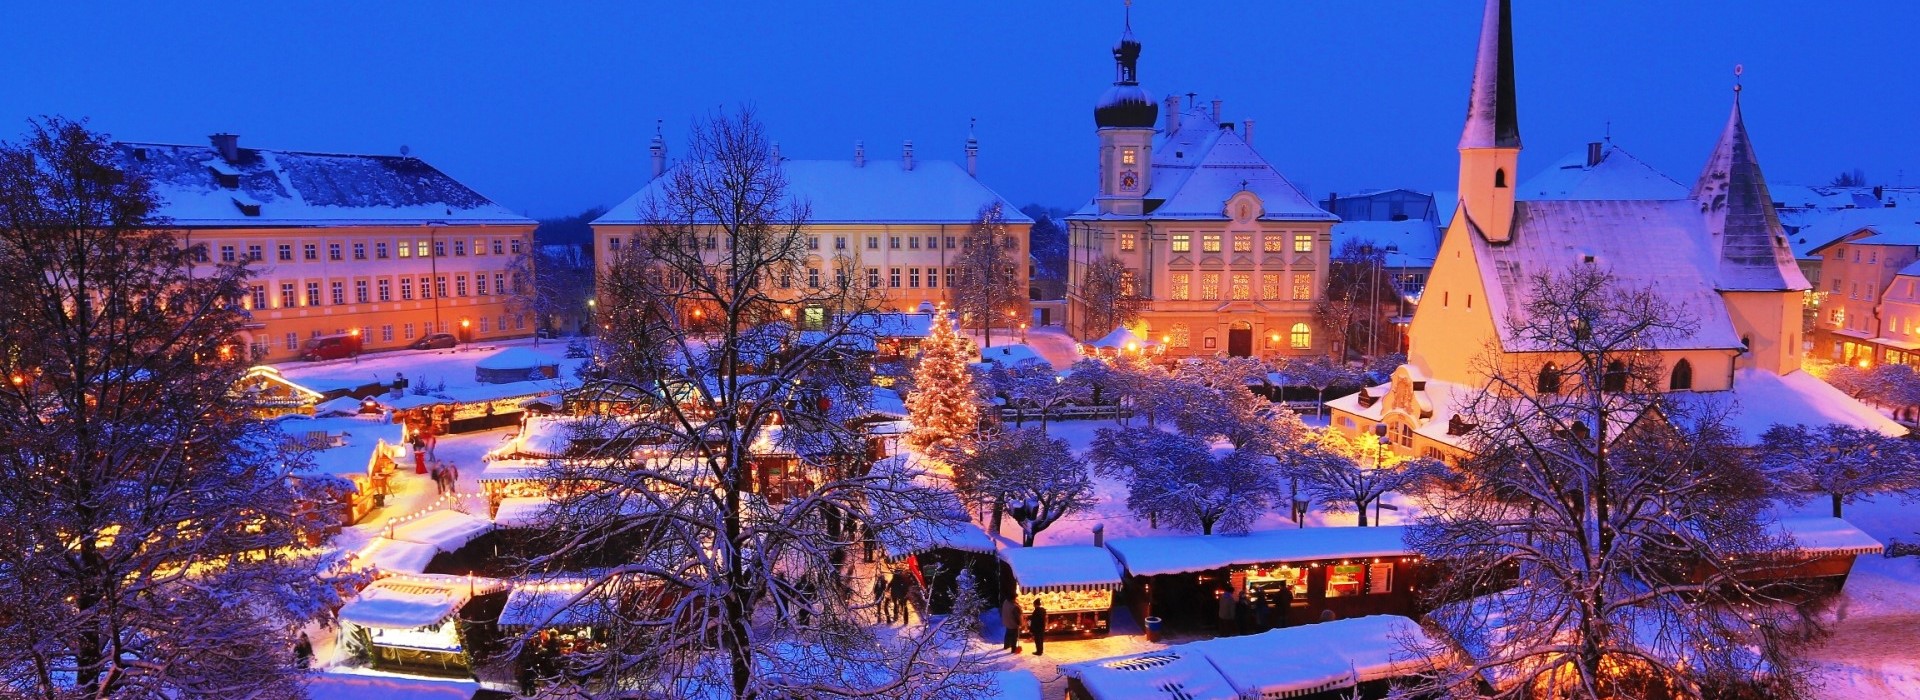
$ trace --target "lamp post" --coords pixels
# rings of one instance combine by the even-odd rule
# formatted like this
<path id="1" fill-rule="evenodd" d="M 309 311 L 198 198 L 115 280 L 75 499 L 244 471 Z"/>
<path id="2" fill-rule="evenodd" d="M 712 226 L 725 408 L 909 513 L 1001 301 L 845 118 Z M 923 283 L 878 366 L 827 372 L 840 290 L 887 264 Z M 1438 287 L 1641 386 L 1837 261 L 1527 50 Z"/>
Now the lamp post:
<path id="1" fill-rule="evenodd" d="M 1374 469 L 1377 471 L 1382 467 L 1384 450 L 1389 443 L 1388 426 L 1384 423 L 1376 423 L 1372 431 L 1376 439 L 1376 456 Z M 1375 521 L 1373 524 L 1378 525 L 1380 511 L 1378 505 L 1384 500 L 1384 493 L 1375 495 L 1376 509 Z M 1359 514 L 1361 521 L 1360 526 L 1366 526 L 1364 506 L 1359 509 Z"/>

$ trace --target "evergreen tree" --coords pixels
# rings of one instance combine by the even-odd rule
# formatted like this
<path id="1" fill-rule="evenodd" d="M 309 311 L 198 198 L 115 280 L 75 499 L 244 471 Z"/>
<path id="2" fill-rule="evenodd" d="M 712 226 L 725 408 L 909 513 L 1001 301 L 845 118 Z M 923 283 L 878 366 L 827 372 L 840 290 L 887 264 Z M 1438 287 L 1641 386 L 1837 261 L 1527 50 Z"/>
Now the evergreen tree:
<path id="1" fill-rule="evenodd" d="M 914 389 L 906 402 L 912 429 L 908 436 L 908 445 L 924 452 L 949 444 L 977 431 L 980 419 L 972 373 L 968 367 L 972 354 L 969 343 L 955 332 L 950 313 L 936 314 L 930 336 L 921 343 L 921 356 L 914 375 Z"/>

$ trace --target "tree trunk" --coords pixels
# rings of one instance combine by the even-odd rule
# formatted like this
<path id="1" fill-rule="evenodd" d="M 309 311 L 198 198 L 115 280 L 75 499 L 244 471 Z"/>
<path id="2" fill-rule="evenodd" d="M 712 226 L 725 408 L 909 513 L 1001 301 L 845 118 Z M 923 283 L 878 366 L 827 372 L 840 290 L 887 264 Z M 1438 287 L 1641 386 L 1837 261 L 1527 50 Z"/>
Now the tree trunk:
<path id="1" fill-rule="evenodd" d="M 1362 500 L 1363 501 L 1356 501 L 1358 518 L 1357 525 L 1360 527 L 1368 527 L 1369 525 L 1367 514 L 1367 507 L 1370 502 Z"/>
<path id="2" fill-rule="evenodd" d="M 1021 523 L 1022 527 L 1022 547 L 1030 547 L 1034 546 L 1036 532 L 1032 525 L 1032 521 Z"/>
<path id="3" fill-rule="evenodd" d="M 1002 529 L 1004 510 L 1004 499 L 997 496 L 994 500 L 991 512 L 991 525 L 993 534 L 998 535 L 1002 534 Z"/>
<path id="4" fill-rule="evenodd" d="M 1842 518 L 1842 495 L 1836 492 L 1831 494 L 1832 517 L 1837 518 Z"/>
<path id="5" fill-rule="evenodd" d="M 1201 522 L 1203 532 L 1202 535 L 1211 535 L 1214 525 L 1214 521 L 1211 519 L 1203 519 Z"/>

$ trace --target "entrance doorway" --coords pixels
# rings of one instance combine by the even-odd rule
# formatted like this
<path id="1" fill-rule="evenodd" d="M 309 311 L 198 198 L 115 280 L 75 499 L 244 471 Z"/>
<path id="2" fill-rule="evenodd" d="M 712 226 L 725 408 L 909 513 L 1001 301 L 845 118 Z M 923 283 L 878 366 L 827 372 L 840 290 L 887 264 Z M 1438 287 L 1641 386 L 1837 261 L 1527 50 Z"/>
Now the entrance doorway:
<path id="1" fill-rule="evenodd" d="M 1252 355 L 1253 333 L 1251 323 L 1241 321 L 1232 323 L 1229 330 L 1228 347 L 1228 355 L 1236 357 L 1248 357 Z"/>

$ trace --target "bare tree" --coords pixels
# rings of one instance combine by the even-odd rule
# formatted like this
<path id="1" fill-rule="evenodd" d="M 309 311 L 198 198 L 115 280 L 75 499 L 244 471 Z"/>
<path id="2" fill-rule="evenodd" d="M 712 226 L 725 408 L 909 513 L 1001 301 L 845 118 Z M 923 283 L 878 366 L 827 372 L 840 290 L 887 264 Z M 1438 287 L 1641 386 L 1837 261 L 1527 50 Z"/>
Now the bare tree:
<path id="1" fill-rule="evenodd" d="M 513 312 L 533 315 L 537 329 L 553 328 L 556 322 L 563 319 L 574 319 L 584 322 L 587 299 L 593 295 L 594 263 L 587 248 L 571 244 L 535 244 L 527 247 L 509 263 L 510 276 L 517 283 L 507 289 L 509 306 Z"/>
<path id="2" fill-rule="evenodd" d="M 1461 690 L 1492 679 L 1497 697 L 1794 697 L 1801 684 L 1791 645 L 1798 626 L 1752 578 L 1772 566 L 1791 565 L 1782 555 L 1792 550 L 1766 518 L 1769 488 L 1709 403 L 1657 392 L 1662 349 L 1693 328 L 1656 289 L 1622 289 L 1607 272 L 1581 267 L 1535 278 L 1505 343 L 1531 352 L 1509 354 L 1491 346 L 1477 365 L 1487 386 L 1456 409 L 1470 425 L 1459 492 L 1429 501 L 1430 511 L 1410 531 L 1409 542 L 1446 575 L 1426 591 L 1436 608 L 1429 618 L 1472 655 L 1472 661 L 1438 677 L 1437 685 Z"/>
<path id="3" fill-rule="evenodd" d="M 1087 317 L 1085 327 L 1097 334 L 1127 325 L 1138 319 L 1150 301 L 1140 293 L 1131 271 L 1117 258 L 1108 255 L 1092 262 L 1083 274 L 1080 290 L 1081 297 L 1085 302 Z"/>
<path id="4" fill-rule="evenodd" d="M 1314 312 L 1319 325 L 1335 342 L 1338 350 L 1332 355 L 1336 361 L 1344 361 L 1354 356 L 1368 358 L 1378 354 L 1396 352 L 1401 346 L 1398 327 L 1391 322 L 1391 316 L 1399 306 L 1398 291 L 1385 267 L 1385 247 L 1371 241 L 1349 239 L 1330 260 L 1325 290 L 1315 303 Z"/>
<path id="5" fill-rule="evenodd" d="M 1028 428 L 989 434 L 970 444 L 943 450 L 940 457 L 955 462 L 955 486 L 961 493 L 977 502 L 995 506 L 994 530 L 998 530 L 998 514 L 1001 505 L 1022 528 L 1022 546 L 1033 546 L 1035 536 L 1065 515 L 1092 507 L 1096 502 L 1087 466 L 1074 458 L 1065 441 L 1048 437 L 1040 430 Z"/>
<path id="6" fill-rule="evenodd" d="M 1163 519 L 1174 528 L 1213 534 L 1217 528 L 1229 532 L 1245 532 L 1260 515 L 1281 501 L 1278 473 L 1271 461 L 1258 452 L 1238 449 L 1215 452 L 1203 438 L 1151 429 L 1138 430 L 1100 428 L 1087 456 L 1100 474 L 1123 479 L 1128 487 L 1127 508 L 1137 516 L 1148 518 L 1157 525 Z"/>
<path id="7" fill-rule="evenodd" d="M 1367 509 L 1380 501 L 1386 493 L 1416 493 L 1445 475 L 1444 465 L 1433 460 L 1409 458 L 1395 454 L 1383 443 L 1377 444 L 1371 436 L 1355 442 L 1335 429 L 1320 430 L 1313 444 L 1284 457 L 1284 471 L 1289 477 L 1297 479 L 1305 494 L 1331 512 L 1355 512 L 1359 527 L 1369 526 Z"/>
<path id="8" fill-rule="evenodd" d="M 1024 421 L 1025 412 L 1029 407 L 1040 411 L 1040 430 L 1047 431 L 1050 415 L 1063 406 L 1088 401 L 1087 387 L 1078 382 L 1067 382 L 1057 375 L 1051 366 L 1043 361 L 1027 361 L 1010 368 L 996 366 L 988 377 L 993 388 L 1008 400 L 1009 406 L 1019 411 L 1016 428 Z"/>
<path id="9" fill-rule="evenodd" d="M 1775 425 L 1763 434 L 1760 449 L 1763 462 L 1782 484 L 1785 498 L 1803 502 L 1809 493 L 1825 493 L 1831 498 L 1832 517 L 1842 517 L 1842 506 L 1872 493 L 1909 491 L 1920 487 L 1920 457 L 1909 440 L 1885 435 L 1873 430 L 1837 424 L 1814 428 L 1802 425 Z"/>
<path id="10" fill-rule="evenodd" d="M 977 686 L 971 658 L 952 650 L 953 625 L 941 621 L 883 640 L 857 623 L 845 577 L 856 519 L 877 537 L 967 517 L 911 468 L 869 469 L 864 437 L 853 422 L 864 414 L 869 381 L 858 351 L 873 340 L 857 336 L 878 300 L 842 273 L 818 284 L 792 282 L 795 271 L 813 264 L 806 249 L 808 206 L 793 197 L 760 122 L 744 110 L 698 123 L 685 161 L 668 173 L 656 196 L 641 204 L 642 230 L 601 277 L 601 314 L 611 376 L 655 391 L 658 404 L 635 419 L 615 422 L 597 442 L 607 448 L 557 465 L 550 488 L 564 497 L 551 533 L 553 552 L 529 562 L 530 570 L 581 569 L 598 561 L 615 565 L 583 572 L 601 589 L 641 579 L 659 593 L 635 599 L 611 625 L 609 649 L 585 656 L 577 671 L 600 686 L 674 697 L 935 697 Z M 834 313 L 813 315 L 805 331 L 783 320 L 794 310 L 817 309 Z"/>
<path id="11" fill-rule="evenodd" d="M 206 262 L 204 246 L 183 246 L 153 213 L 158 199 L 137 163 L 122 161 L 108 138 L 74 122 L 52 118 L 35 122 L 24 140 L 0 145 L 0 307 L 9 311 L 0 333 L 0 431 L 0 533 L 0 694 L 12 697 L 297 697 L 301 680 L 292 649 L 296 626 L 318 617 L 339 598 L 315 581 L 320 562 L 295 548 L 302 501 L 320 494 L 291 479 L 298 464 L 238 402 L 231 389 L 254 359 L 237 337 L 251 322 L 241 305 L 249 273 L 242 266 Z"/>
<path id="12" fill-rule="evenodd" d="M 962 314 L 963 322 L 984 331 L 984 346 L 992 347 L 992 332 L 995 325 L 1011 327 L 1025 318 L 1028 305 L 1026 286 L 1019 276 L 1020 267 L 1028 262 L 1017 258 L 1018 242 L 1009 232 L 1002 203 L 996 202 L 983 207 L 963 243 L 956 267 L 961 277 L 958 285 L 951 285 L 954 308 Z"/>

